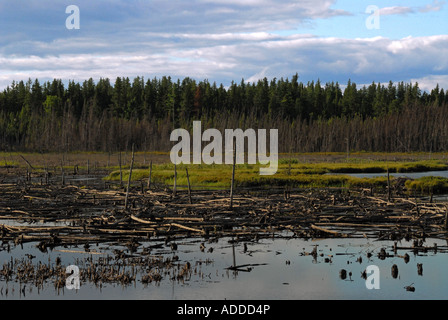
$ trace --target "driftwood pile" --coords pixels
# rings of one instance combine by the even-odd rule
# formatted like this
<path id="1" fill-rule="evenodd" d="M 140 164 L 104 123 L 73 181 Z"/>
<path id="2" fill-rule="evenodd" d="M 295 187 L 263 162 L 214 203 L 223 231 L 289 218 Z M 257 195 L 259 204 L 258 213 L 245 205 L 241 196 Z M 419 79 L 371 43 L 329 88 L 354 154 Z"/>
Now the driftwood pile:
<path id="1" fill-rule="evenodd" d="M 39 249 L 44 251 L 47 247 L 82 245 L 88 250 L 89 244 L 107 242 L 125 244 L 132 248 L 139 245 L 140 241 L 167 240 L 182 237 L 216 238 L 230 236 L 236 239 L 258 239 L 262 237 L 288 236 L 303 238 L 348 237 L 362 237 L 389 240 L 394 240 L 433 237 L 447 239 L 447 207 L 445 203 L 431 203 L 403 197 L 388 200 L 388 195 L 373 196 L 366 192 L 341 189 L 309 190 L 286 190 L 279 192 L 268 190 L 235 194 L 230 207 L 229 191 L 194 191 L 190 194 L 180 190 L 175 195 L 169 190 L 148 190 L 134 186 L 127 195 L 126 189 L 111 186 L 90 188 L 72 185 L 57 185 L 0 183 L 0 235 L 4 244 L 13 241 L 17 246 L 26 242 L 36 242 Z"/>
<path id="2" fill-rule="evenodd" d="M 446 250 L 445 246 L 425 246 L 425 238 L 447 239 L 447 204 L 395 196 L 389 200 L 389 194 L 373 196 L 370 192 L 340 189 L 310 190 L 257 190 L 243 193 L 236 190 L 231 201 L 229 190 L 215 191 L 177 191 L 175 195 L 171 190 L 154 188 L 150 190 L 137 186 L 128 189 L 100 183 L 88 186 L 29 183 L 0 183 L 0 236 L 2 240 L 0 250 L 9 250 L 11 246 L 35 245 L 42 252 L 49 250 L 78 254 L 85 253 L 84 259 L 77 258 L 75 265 L 79 267 L 80 283 L 91 283 L 100 288 L 106 283 L 117 283 L 123 285 L 135 285 L 138 281 L 145 285 L 152 283 L 158 285 L 163 278 L 182 283 L 196 277 L 203 279 L 202 264 L 209 261 L 184 262 L 177 255 L 177 245 L 196 242 L 197 249 L 207 253 L 214 248 L 208 245 L 224 237 L 233 249 L 233 263 L 225 272 L 250 271 L 256 264 L 237 265 L 235 259 L 235 246 L 242 242 L 246 253 L 246 244 L 262 238 L 357 238 L 364 237 L 377 240 L 394 240 L 393 256 L 383 248 L 378 255 L 379 259 L 396 256 L 398 250 L 411 250 L 415 252 Z M 11 288 L 7 283 L 18 283 L 20 296 L 28 295 L 34 287 L 42 291 L 50 281 L 58 291 L 64 290 L 69 274 L 58 256 L 55 261 L 33 261 L 35 257 L 28 253 L 20 258 L 6 259 L 0 267 L 0 280 L 6 284 L 0 286 L 0 296 L 9 296 Z M 413 240 L 412 247 L 402 247 L 400 239 Z M 313 251 L 302 254 L 319 258 L 316 246 Z M 97 251 L 99 243 L 103 244 L 109 249 Z"/>

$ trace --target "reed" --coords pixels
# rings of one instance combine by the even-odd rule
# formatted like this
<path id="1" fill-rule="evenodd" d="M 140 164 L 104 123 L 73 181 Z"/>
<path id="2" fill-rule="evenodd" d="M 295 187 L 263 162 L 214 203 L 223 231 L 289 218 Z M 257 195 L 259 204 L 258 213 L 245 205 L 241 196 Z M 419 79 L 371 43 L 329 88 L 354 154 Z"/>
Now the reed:
<path id="1" fill-rule="evenodd" d="M 448 178 L 429 176 L 427 177 L 423 177 L 418 179 L 406 181 L 405 185 L 409 193 L 419 192 L 420 193 L 429 195 L 436 194 L 444 194 L 448 193 Z"/>
<path id="2" fill-rule="evenodd" d="M 234 187 L 267 187 L 271 186 L 280 187 L 286 186 L 295 187 L 357 187 L 361 188 L 376 187 L 382 188 L 387 186 L 387 177 L 367 178 L 360 178 L 339 174 L 326 174 L 302 173 L 292 167 L 291 174 L 286 170 L 280 171 L 276 174 L 271 176 L 263 176 L 259 175 L 258 166 L 240 165 L 236 165 L 236 174 L 234 178 Z M 188 184 L 196 188 L 206 189 L 223 188 L 221 189 L 231 188 L 233 169 L 231 165 L 224 165 L 220 166 L 214 165 L 210 166 L 192 165 L 179 165 L 177 172 L 177 188 L 182 189 L 186 189 Z M 166 185 L 173 185 L 174 182 L 173 169 L 166 165 L 157 166 L 153 165 L 151 180 L 153 184 Z M 149 178 L 147 169 L 135 169 L 132 173 L 132 181 L 137 181 L 146 180 Z M 115 181 L 119 180 L 119 172 L 114 171 L 105 178 L 106 180 Z M 123 175 L 124 179 L 129 179 L 129 170 L 124 170 Z M 185 170 L 188 169 L 188 178 Z"/>

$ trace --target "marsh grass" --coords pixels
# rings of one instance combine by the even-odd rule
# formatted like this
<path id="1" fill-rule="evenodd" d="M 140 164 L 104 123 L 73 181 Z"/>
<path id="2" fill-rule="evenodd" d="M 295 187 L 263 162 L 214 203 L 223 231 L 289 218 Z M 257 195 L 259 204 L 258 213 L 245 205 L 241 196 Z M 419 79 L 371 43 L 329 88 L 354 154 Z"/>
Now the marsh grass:
<path id="1" fill-rule="evenodd" d="M 404 183 L 409 193 L 417 192 L 424 194 L 444 194 L 448 193 L 448 178 L 438 177 L 432 176 L 423 177 L 418 179 L 412 180 L 408 180 Z"/>
<path id="2" fill-rule="evenodd" d="M 399 161 L 370 161 L 362 159 L 355 159 L 343 162 L 336 162 L 300 163 L 295 159 L 281 159 L 279 162 L 279 166 L 284 168 L 289 166 L 290 162 L 293 169 L 303 173 L 315 173 L 319 174 L 326 173 L 383 173 L 388 171 L 392 173 L 419 172 L 428 171 L 448 170 L 448 164 L 440 160 Z"/>
<path id="3" fill-rule="evenodd" d="M 241 187 L 281 187 L 285 186 L 296 187 L 336 187 L 359 188 L 387 188 L 387 177 L 364 178 L 354 177 L 342 173 L 372 173 L 391 172 L 409 172 L 448 169 L 445 164 L 437 160 L 429 160 L 414 162 L 403 162 L 387 163 L 378 161 L 368 162 L 363 161 L 346 163 L 314 163 L 306 164 L 286 159 L 279 162 L 279 167 L 276 175 L 264 176 L 259 174 L 260 164 L 245 164 L 236 166 L 235 185 Z M 231 181 L 232 165 L 205 165 L 177 165 L 177 184 L 181 187 L 187 185 L 186 172 L 184 168 L 188 168 L 190 181 L 192 187 L 209 188 L 229 188 Z M 167 163 L 153 166 L 152 181 L 165 185 L 173 185 L 174 165 Z M 149 175 L 149 169 L 133 169 L 132 180 L 138 180 L 147 179 Z M 114 171 L 105 179 L 110 180 L 119 180 L 119 171 Z M 123 170 L 123 180 L 128 180 L 128 170 Z"/>
<path id="4" fill-rule="evenodd" d="M 352 153 L 349 159 L 342 153 L 316 153 L 304 154 L 280 154 L 277 174 L 270 176 L 260 176 L 260 164 L 242 164 L 236 166 L 235 185 L 241 187 L 268 187 L 272 186 L 311 187 L 386 188 L 387 184 L 387 177 L 367 178 L 354 177 L 343 174 L 357 173 L 383 173 L 387 172 L 396 173 L 448 170 L 447 158 L 448 154 L 443 153 L 430 155 L 422 153 L 396 154 L 366 153 Z M 34 153 L 0 152 L 0 168 L 15 167 L 23 170 L 27 165 L 19 155 L 24 155 L 37 171 L 42 171 L 46 167 L 53 167 L 58 172 L 63 158 L 65 172 L 70 173 L 76 164 L 81 172 L 86 172 L 88 159 L 90 163 L 90 170 L 93 171 L 94 166 L 109 174 L 103 179 L 117 182 L 120 178 L 118 160 L 118 153 L 91 152 L 55 153 Z M 219 165 L 177 165 L 177 183 L 180 188 L 187 185 L 186 172 L 184 168 L 188 168 L 190 181 L 193 188 L 229 188 L 231 181 L 232 166 L 227 164 Z M 132 177 L 132 181 L 147 180 L 149 175 L 149 162 L 153 161 L 152 182 L 161 185 L 173 185 L 174 175 L 174 165 L 169 162 L 169 153 L 159 152 L 153 152 L 149 153 L 137 152 Z M 441 193 L 448 192 L 447 179 L 427 177 L 406 182 L 406 186 L 410 191 Z M 127 181 L 130 161 L 130 152 L 122 152 L 122 159 L 123 181 Z"/>

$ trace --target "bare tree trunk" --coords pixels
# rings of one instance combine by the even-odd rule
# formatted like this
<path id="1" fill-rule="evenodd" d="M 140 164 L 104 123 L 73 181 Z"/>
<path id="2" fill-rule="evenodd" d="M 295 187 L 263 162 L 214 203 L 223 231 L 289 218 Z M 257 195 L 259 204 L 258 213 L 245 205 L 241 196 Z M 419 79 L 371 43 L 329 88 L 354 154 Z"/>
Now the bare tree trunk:
<path id="1" fill-rule="evenodd" d="M 132 173 L 134 162 L 134 143 L 132 146 L 132 156 L 130 168 L 128 180 L 127 190 L 125 200 L 125 210 L 127 210 L 128 206 L 128 200 L 130 187 L 131 183 Z"/>

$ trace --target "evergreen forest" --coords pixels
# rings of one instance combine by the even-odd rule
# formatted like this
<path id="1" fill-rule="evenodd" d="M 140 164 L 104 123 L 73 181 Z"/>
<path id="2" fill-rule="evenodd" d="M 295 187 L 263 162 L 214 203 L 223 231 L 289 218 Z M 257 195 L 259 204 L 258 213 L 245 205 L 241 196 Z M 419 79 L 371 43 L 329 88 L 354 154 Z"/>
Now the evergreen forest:
<path id="1" fill-rule="evenodd" d="M 253 83 L 243 81 L 233 82 L 228 86 L 205 80 L 199 81 L 189 78 L 174 80 L 168 76 L 153 79 L 118 77 L 112 81 L 107 78 L 85 80 L 81 83 L 70 80 L 66 86 L 60 78 L 45 82 L 34 80 L 13 82 L 0 93 L 0 147 L 2 151 L 51 152 L 93 151 L 110 152 L 130 149 L 133 143 L 138 151 L 169 151 L 174 143 L 169 140 L 171 131 L 176 128 L 191 129 L 193 120 L 201 120 L 203 128 L 236 129 L 258 128 L 279 130 L 279 152 L 343 152 L 347 150 L 374 152 L 436 152 L 448 150 L 448 93 L 437 86 L 428 92 L 420 89 L 417 83 L 374 83 L 360 86 L 349 80 L 343 85 L 336 82 L 322 83 L 318 80 L 302 83 L 296 73 L 292 78 L 270 79 L 265 78 Z"/>

